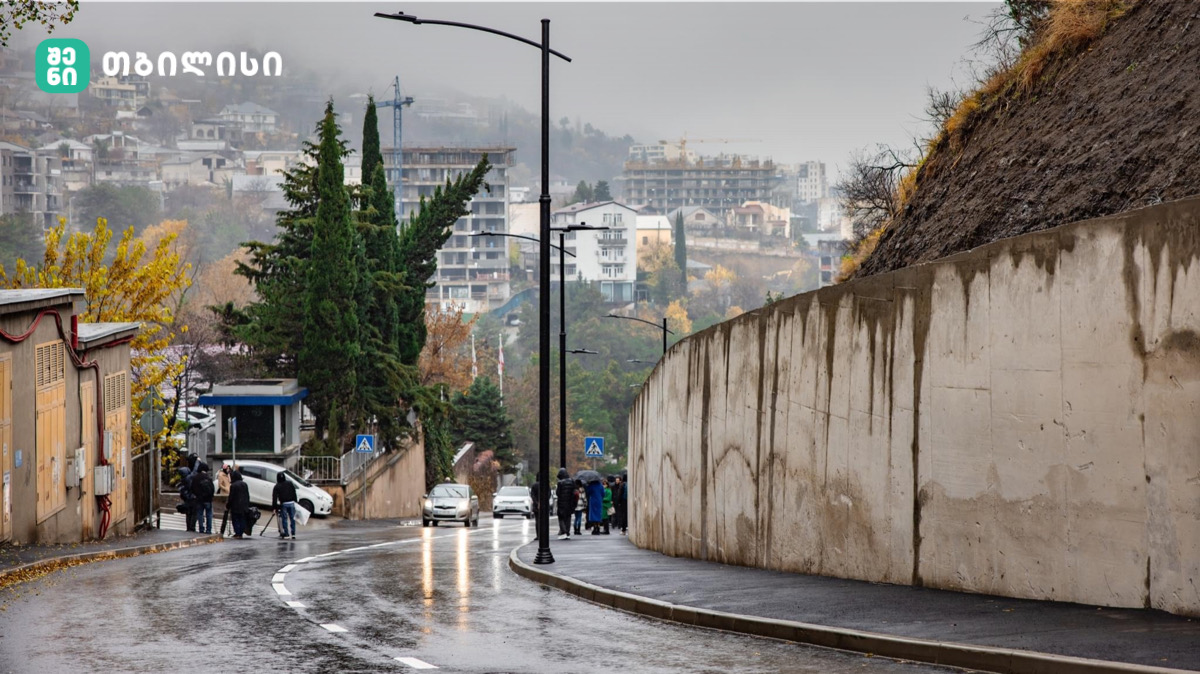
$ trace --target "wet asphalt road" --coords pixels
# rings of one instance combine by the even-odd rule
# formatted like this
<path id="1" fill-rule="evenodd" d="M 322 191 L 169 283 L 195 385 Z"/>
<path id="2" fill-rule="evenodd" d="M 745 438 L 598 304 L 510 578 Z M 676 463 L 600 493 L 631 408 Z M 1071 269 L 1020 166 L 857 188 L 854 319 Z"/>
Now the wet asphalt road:
<path id="1" fill-rule="evenodd" d="M 428 529 L 373 523 L 343 523 L 323 529 L 303 529 L 298 541 L 256 538 L 72 568 L 0 592 L 0 672 L 343 672 L 412 671 L 429 664 L 447 672 L 817 672 L 943 672 L 948 670 L 663 623 L 603 608 L 522 579 L 508 568 L 508 551 L 532 538 L 532 522 L 484 518 L 476 530 L 447 525 Z M 587 546 L 587 537 L 552 544 Z"/>

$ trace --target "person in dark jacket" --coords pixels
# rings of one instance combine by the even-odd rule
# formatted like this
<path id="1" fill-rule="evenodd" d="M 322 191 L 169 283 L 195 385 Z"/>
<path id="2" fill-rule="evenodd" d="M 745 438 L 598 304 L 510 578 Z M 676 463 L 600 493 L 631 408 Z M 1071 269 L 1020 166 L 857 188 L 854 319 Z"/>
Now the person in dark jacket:
<path id="1" fill-rule="evenodd" d="M 280 471 L 277 475 L 277 484 L 273 487 L 272 502 L 272 507 L 278 515 L 280 524 L 280 538 L 288 538 L 289 526 L 290 522 L 290 539 L 296 539 L 296 507 L 297 493 L 294 485 L 288 480 L 284 471 Z"/>
<path id="2" fill-rule="evenodd" d="M 535 481 L 530 488 L 530 492 L 532 504 L 532 508 L 535 524 L 534 529 L 534 540 L 537 540 L 537 529 L 536 522 L 540 521 L 539 517 L 540 507 L 540 487 L 539 483 Z"/>
<path id="3" fill-rule="evenodd" d="M 193 473 L 187 458 L 183 457 L 179 462 L 177 470 L 180 477 L 179 490 L 179 496 L 182 502 L 177 508 L 177 511 L 185 515 L 186 521 L 186 531 L 191 532 L 196 532 L 196 502 L 191 489 Z"/>
<path id="4" fill-rule="evenodd" d="M 241 539 L 246 530 L 247 518 L 250 508 L 250 498 L 248 485 L 243 479 L 240 471 L 234 470 L 232 474 L 229 496 L 227 502 L 227 507 L 233 522 L 234 538 Z"/>
<path id="5" fill-rule="evenodd" d="M 614 522 L 614 526 L 624 534 L 627 533 L 628 524 L 627 519 L 628 515 L 627 506 L 627 486 L 619 474 L 614 481 L 613 492 L 613 500 L 615 511 Z"/>
<path id="6" fill-rule="evenodd" d="M 576 505 L 576 494 L 575 481 L 569 477 L 568 471 L 564 468 L 560 468 L 557 475 L 558 479 L 556 490 L 557 506 L 556 506 L 559 523 L 559 540 L 570 539 L 571 529 L 571 521 Z"/>
<path id="7" fill-rule="evenodd" d="M 196 505 L 196 518 L 197 530 L 202 533 L 211 534 L 213 522 L 213 501 L 215 489 L 212 479 L 205 464 L 200 461 L 198 469 L 193 475 L 191 489 Z"/>

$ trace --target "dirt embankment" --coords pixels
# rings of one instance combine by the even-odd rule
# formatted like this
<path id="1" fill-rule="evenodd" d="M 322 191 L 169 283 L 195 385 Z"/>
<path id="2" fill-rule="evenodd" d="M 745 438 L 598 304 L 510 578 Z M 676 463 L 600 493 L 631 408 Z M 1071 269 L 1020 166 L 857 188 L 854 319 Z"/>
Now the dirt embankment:
<path id="1" fill-rule="evenodd" d="M 1140 0 L 1085 51 L 1058 59 L 1029 91 L 990 104 L 966 124 L 957 150 L 945 141 L 918 172 L 916 190 L 899 218 L 884 233 L 876 250 L 861 264 L 857 276 L 879 273 L 965 251 L 995 240 L 1200 193 L 1200 3 L 1195 0 Z"/>

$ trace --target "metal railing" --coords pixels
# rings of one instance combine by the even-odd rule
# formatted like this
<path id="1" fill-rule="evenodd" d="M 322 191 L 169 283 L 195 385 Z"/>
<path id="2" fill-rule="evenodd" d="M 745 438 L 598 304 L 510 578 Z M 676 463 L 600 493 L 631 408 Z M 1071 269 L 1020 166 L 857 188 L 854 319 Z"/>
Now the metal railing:
<path id="1" fill-rule="evenodd" d="M 311 482 L 318 484 L 340 483 L 342 479 L 341 466 L 341 457 L 331 456 L 299 456 L 292 471 L 304 477 Z"/>
<path id="2" fill-rule="evenodd" d="M 342 455 L 339 460 L 340 464 L 340 478 L 342 484 L 347 484 L 350 480 L 358 471 L 362 470 L 382 454 L 381 452 L 369 453 L 359 453 L 352 450 Z"/>

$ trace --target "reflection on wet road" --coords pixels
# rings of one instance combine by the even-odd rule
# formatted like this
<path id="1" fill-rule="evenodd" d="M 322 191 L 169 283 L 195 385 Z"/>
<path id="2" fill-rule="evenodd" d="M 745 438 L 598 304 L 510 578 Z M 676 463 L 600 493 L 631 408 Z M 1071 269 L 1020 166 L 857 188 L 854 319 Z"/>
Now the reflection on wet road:
<path id="1" fill-rule="evenodd" d="M 325 672 L 407 671 L 432 667 L 451 672 L 892 672 L 927 672 L 944 670 L 657 622 L 603 608 L 519 578 L 507 566 L 508 551 L 532 538 L 531 521 L 494 521 L 484 518 L 478 528 L 437 527 L 426 529 L 375 523 L 347 523 L 317 531 L 302 531 L 300 541 L 257 538 L 78 567 L 0 593 L 0 672 L 190 671 Z M 583 537 L 553 545 L 587 546 Z"/>

